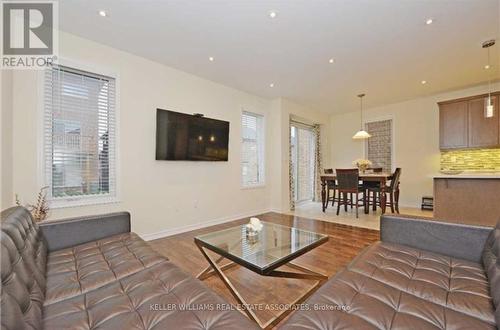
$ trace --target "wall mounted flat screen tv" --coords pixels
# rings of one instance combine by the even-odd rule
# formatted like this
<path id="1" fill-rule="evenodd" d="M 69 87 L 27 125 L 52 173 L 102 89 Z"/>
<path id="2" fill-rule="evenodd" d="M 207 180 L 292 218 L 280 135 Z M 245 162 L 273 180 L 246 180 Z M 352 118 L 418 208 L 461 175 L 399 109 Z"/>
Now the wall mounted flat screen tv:
<path id="1" fill-rule="evenodd" d="M 229 122 L 171 111 L 159 109 L 157 109 L 156 124 L 156 160 L 202 161 L 228 161 Z"/>

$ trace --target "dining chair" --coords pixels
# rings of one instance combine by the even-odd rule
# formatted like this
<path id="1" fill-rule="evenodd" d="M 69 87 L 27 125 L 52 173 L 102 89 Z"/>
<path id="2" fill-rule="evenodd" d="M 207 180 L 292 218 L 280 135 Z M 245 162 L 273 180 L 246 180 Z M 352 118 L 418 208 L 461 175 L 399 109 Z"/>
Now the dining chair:
<path id="1" fill-rule="evenodd" d="M 331 201 L 332 203 L 332 207 L 334 207 L 334 204 L 336 200 L 336 181 L 334 180 L 330 181 L 327 181 L 327 188 L 326 205 L 328 205 L 328 202 Z M 329 168 L 331 169 L 324 169 L 324 173 L 327 174 L 334 174 L 334 173 L 333 169 Z M 333 191 L 333 197 L 330 198 L 330 191 Z"/>
<path id="2" fill-rule="evenodd" d="M 356 218 L 358 218 L 359 214 L 358 210 L 359 206 L 362 206 L 366 207 L 365 190 L 363 186 L 359 184 L 359 169 L 336 169 L 337 186 L 336 187 L 339 193 L 339 197 L 337 203 L 337 215 L 339 215 L 341 205 L 344 205 L 344 210 L 347 211 L 347 206 L 350 205 L 355 207 L 356 211 Z M 363 193 L 362 204 L 360 205 L 359 200 L 359 194 Z M 348 194 L 354 195 L 354 203 L 351 198 L 348 198 Z"/>
<path id="3" fill-rule="evenodd" d="M 385 195 L 389 194 L 389 199 L 386 198 L 386 206 L 390 206 L 392 213 L 399 213 L 399 190 L 400 178 L 402 169 L 397 167 L 391 178 L 390 184 L 385 187 Z M 381 206 L 381 197 L 380 199 L 381 187 L 367 187 L 368 192 L 367 199 L 369 202 L 370 198 L 370 194 L 373 193 L 373 204 L 376 209 L 377 205 Z"/>
<path id="4" fill-rule="evenodd" d="M 372 181 L 367 181 L 362 183 L 367 191 L 366 200 L 367 198 L 367 206 L 368 208 L 371 204 L 373 209 L 371 210 L 376 211 L 377 204 L 376 200 L 377 196 L 376 197 L 376 192 L 373 193 L 373 200 L 370 196 L 370 191 L 374 191 L 373 190 L 369 190 L 369 188 L 380 188 L 380 182 Z M 384 168 L 380 167 L 370 167 L 366 170 L 370 170 L 374 173 L 382 173 Z"/>

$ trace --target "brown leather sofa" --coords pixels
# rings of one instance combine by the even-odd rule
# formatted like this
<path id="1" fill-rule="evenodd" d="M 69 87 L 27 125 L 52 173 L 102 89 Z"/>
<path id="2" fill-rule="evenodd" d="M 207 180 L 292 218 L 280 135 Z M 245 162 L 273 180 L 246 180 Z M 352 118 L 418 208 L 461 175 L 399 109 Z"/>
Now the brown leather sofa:
<path id="1" fill-rule="evenodd" d="M 346 267 L 332 278 L 308 299 L 304 308 L 291 316 L 281 329 L 428 329 L 496 329 L 500 321 L 500 262 L 497 258 L 500 252 L 500 223 L 494 228 L 445 223 L 434 220 L 397 216 L 382 216 L 381 221 L 381 241 L 369 246 Z"/>
<path id="2" fill-rule="evenodd" d="M 147 243 L 130 231 L 130 217 L 128 213 L 121 213 L 51 222 L 37 226 L 27 210 L 21 207 L 14 207 L 1 212 L 1 329 L 201 329 L 256 329 L 256 325 L 200 282 L 182 271 L 168 260 L 151 249 Z"/>

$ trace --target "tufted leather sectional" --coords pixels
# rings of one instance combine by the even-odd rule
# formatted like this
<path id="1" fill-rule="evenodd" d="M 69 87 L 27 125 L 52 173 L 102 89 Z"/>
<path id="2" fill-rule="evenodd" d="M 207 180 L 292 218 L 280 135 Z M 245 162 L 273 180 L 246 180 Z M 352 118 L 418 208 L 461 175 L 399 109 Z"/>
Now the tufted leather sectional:
<path id="1" fill-rule="evenodd" d="M 27 210 L 21 207 L 14 207 L 1 212 L 1 329 L 8 329 L 223 329 L 255 329 L 257 326 L 199 281 L 186 274 L 168 260 L 151 249 L 148 244 L 135 234 L 130 232 L 129 214 L 123 213 L 85 219 L 75 219 L 38 226 Z M 71 241 L 81 244 L 71 246 Z"/>
<path id="2" fill-rule="evenodd" d="M 282 329 L 468 329 L 497 329 L 500 319 L 500 268 L 497 258 L 500 252 L 500 221 L 495 228 L 469 226 L 401 216 L 384 216 L 381 220 L 381 241 L 369 246 L 344 269 L 338 273 L 307 300 L 308 309 L 297 312 L 283 325 Z"/>
<path id="3" fill-rule="evenodd" d="M 129 213 L 122 213 L 52 222 L 38 226 L 25 208 L 15 207 L 1 212 L 1 329 L 256 329 L 256 325 L 201 283 L 188 275 L 151 249 L 148 244 L 130 230 Z M 469 226 L 401 216 L 383 216 L 381 220 L 381 241 L 369 246 L 344 269 L 338 273 L 309 298 L 304 308 L 296 311 L 280 329 L 494 329 L 500 320 L 500 221 L 495 228 Z"/>

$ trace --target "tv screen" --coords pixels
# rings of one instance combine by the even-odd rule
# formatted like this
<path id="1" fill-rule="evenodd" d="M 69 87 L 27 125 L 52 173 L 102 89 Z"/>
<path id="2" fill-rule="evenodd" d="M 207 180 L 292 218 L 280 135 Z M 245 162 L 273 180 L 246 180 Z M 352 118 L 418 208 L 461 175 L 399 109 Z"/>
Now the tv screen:
<path id="1" fill-rule="evenodd" d="M 175 160 L 198 161 L 228 161 L 229 122 L 197 116 L 165 110 L 157 109 L 156 142 L 156 160 Z"/>

